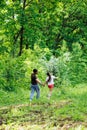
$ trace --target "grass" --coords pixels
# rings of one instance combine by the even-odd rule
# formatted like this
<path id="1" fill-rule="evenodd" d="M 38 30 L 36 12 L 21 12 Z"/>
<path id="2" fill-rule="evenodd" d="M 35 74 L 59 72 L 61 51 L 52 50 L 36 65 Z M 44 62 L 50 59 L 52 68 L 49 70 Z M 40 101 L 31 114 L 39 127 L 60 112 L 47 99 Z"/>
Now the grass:
<path id="1" fill-rule="evenodd" d="M 0 107 L 12 105 L 18 105 L 16 104 L 26 103 L 27 102 L 29 98 L 29 94 L 27 90 L 19 89 L 18 91 L 14 92 L 8 92 L 1 90 L 0 91 Z"/>
<path id="2" fill-rule="evenodd" d="M 5 128 L 10 125 L 11 125 L 9 130 L 11 129 L 12 130 L 14 129 L 13 126 L 16 129 L 17 126 L 25 128 L 26 126 L 26 130 L 30 129 L 32 129 L 27 127 L 34 127 L 34 125 L 36 125 L 34 129 L 34 130 L 39 129 L 37 130 L 42 130 L 41 126 L 42 128 L 46 130 L 46 129 L 49 130 L 53 129 L 62 128 L 64 127 L 64 129 L 77 130 L 77 129 L 82 130 L 86 130 L 87 126 L 87 99 L 87 88 L 86 84 L 82 85 L 78 85 L 72 88 L 73 87 L 68 87 L 54 88 L 52 96 L 50 100 L 47 99 L 48 89 L 47 87 L 41 87 L 41 96 L 39 100 L 36 100 L 34 96 L 31 107 L 29 104 L 29 96 L 30 92 L 27 90 L 25 90 L 21 89 L 15 92 L 5 92 L 2 90 L 0 90 L 0 115 L 3 126 L 0 126 Z M 7 108 L 3 109 L 5 106 L 9 106 Z M 24 104 L 22 107 L 21 104 Z"/>

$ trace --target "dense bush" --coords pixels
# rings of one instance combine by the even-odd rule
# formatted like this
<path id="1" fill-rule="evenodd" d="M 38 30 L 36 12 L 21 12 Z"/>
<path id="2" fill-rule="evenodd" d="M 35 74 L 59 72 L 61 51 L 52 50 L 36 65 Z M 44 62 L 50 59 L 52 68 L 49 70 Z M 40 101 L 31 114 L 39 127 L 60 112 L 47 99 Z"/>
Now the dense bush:
<path id="1" fill-rule="evenodd" d="M 19 57 L 13 58 L 8 55 L 8 53 L 4 54 L 1 58 L 0 69 L 1 69 L 0 74 L 0 87 L 3 89 L 10 91 L 18 89 L 18 87 L 23 87 L 24 89 L 28 88 L 29 90 L 30 86 L 30 76 L 32 72 L 33 68 L 37 68 L 39 72 L 38 75 L 41 81 L 45 82 L 46 74 L 47 71 L 49 71 L 59 78 L 58 79 L 56 82 L 56 86 L 67 86 L 74 85 L 78 83 L 85 82 L 87 81 L 87 75 L 86 77 L 87 70 L 87 66 L 86 62 L 83 62 L 87 60 L 82 56 L 84 56 L 80 46 L 78 43 L 74 43 L 73 46 L 73 51 L 71 52 L 61 50 L 62 54 L 58 57 L 53 56 L 51 52 L 48 48 L 42 49 L 38 46 L 35 46 L 34 50 L 32 51 L 31 49 L 25 50 L 24 49 L 24 53 Z"/>

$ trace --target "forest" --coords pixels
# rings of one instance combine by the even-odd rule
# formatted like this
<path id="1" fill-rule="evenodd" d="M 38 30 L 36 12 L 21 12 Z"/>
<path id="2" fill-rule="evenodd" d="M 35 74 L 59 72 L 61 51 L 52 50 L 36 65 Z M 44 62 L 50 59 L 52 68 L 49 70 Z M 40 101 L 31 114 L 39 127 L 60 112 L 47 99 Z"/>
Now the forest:
<path id="1" fill-rule="evenodd" d="M 1 0 L 0 3 L 0 130 L 87 130 L 87 0 Z M 38 70 L 38 77 L 44 84 L 46 80 L 46 73 L 49 72 L 59 78 L 53 82 L 55 83 L 51 99 L 48 101 L 47 95 L 49 91 L 47 85 L 44 86 L 40 85 L 40 97 L 38 100 L 34 97 L 31 106 L 29 101 L 31 89 L 31 74 L 34 68 Z"/>

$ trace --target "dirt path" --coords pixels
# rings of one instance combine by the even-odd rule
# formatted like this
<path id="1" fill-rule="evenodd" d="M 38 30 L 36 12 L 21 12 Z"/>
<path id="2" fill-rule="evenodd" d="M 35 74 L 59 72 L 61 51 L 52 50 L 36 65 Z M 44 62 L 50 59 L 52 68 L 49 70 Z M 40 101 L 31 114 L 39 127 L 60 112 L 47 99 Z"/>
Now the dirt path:
<path id="1" fill-rule="evenodd" d="M 44 105 L 45 105 L 49 104 L 47 105 L 52 105 L 53 106 L 54 104 L 54 107 L 58 107 L 56 106 L 61 107 L 68 104 L 72 102 L 71 100 L 66 100 L 68 101 L 65 100 L 60 101 L 62 102 L 57 103 L 55 102 L 50 104 L 50 102 L 45 104 L 45 102 Z M 0 110 L 3 110 L 11 108 L 18 108 L 22 107 L 31 106 L 31 104 L 29 103 L 25 104 L 12 105 L 0 107 Z M 44 104 L 39 103 L 39 104 L 38 103 L 36 104 L 33 103 L 32 106 L 39 105 L 40 105 L 40 106 Z"/>
<path id="2" fill-rule="evenodd" d="M 58 102 L 48 103 L 33 103 L 31 106 L 29 103 L 25 104 L 13 105 L 4 107 L 0 107 L 1 116 L 0 119 L 0 130 L 13 130 L 15 127 L 15 130 L 31 130 L 35 128 L 39 130 L 68 130 L 72 128 L 75 129 L 83 130 L 87 130 L 87 122 L 76 121 L 72 120 L 72 118 L 67 116 L 65 117 L 61 117 L 57 115 L 55 115 L 55 111 L 62 108 L 63 107 L 73 102 L 69 100 L 66 100 L 68 101 L 63 100 L 62 101 L 57 103 Z M 10 126 L 9 124 L 10 121 Z"/>
<path id="3" fill-rule="evenodd" d="M 24 104 L 12 105 L 8 106 L 0 107 L 0 110 L 3 110 L 11 108 L 17 108 L 29 106 L 31 105 L 27 103 L 28 104 Z"/>

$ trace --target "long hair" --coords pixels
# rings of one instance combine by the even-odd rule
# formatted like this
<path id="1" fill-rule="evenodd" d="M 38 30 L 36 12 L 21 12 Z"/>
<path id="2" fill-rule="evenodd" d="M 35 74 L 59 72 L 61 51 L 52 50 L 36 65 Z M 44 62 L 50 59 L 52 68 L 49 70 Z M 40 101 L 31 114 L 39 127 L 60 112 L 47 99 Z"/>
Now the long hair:
<path id="1" fill-rule="evenodd" d="M 47 72 L 47 76 L 49 77 L 47 81 L 48 83 L 51 79 L 51 76 L 49 72 Z"/>

